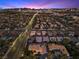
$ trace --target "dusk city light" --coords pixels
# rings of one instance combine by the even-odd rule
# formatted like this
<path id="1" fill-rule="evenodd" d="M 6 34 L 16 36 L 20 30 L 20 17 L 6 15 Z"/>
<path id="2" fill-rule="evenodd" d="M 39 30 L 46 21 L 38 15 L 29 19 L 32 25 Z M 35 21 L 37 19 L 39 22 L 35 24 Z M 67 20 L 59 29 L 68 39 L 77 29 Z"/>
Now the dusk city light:
<path id="1" fill-rule="evenodd" d="M 79 8 L 79 0 L 72 0 L 74 1 L 70 0 L 0 0 L 0 8 L 25 8 L 23 7 L 28 8 Z"/>

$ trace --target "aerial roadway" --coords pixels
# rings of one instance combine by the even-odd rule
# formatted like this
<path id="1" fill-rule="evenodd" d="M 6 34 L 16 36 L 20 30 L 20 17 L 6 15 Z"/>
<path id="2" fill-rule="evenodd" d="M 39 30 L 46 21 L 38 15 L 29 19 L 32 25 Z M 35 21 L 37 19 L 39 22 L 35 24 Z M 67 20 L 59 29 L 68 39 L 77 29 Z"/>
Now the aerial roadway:
<path id="1" fill-rule="evenodd" d="M 36 15 L 37 16 L 39 12 L 38 12 L 34 14 L 32 18 L 28 24 L 25 28 L 26 29 L 24 33 L 23 31 L 15 40 L 12 45 L 11 47 L 10 45 L 10 47 L 6 53 L 3 57 L 2 59 L 19 59 L 20 55 L 20 52 L 24 46 L 23 46 L 25 41 L 27 41 L 25 40 L 29 38 L 29 36 L 28 32 L 32 30 L 33 23 L 35 20 Z"/>

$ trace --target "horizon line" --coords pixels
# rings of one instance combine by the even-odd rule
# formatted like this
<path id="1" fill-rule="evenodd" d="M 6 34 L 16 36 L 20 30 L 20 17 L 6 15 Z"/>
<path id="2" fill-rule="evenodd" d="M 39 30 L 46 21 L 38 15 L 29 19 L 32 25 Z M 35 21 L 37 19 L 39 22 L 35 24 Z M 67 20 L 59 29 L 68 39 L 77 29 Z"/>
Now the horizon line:
<path id="1" fill-rule="evenodd" d="M 74 7 L 68 8 L 70 7 L 66 8 L 33 8 L 21 7 L 9 8 L 4 8 L 0 7 L 0 9 L 18 9 L 22 8 L 29 9 L 79 9 L 79 8 Z"/>

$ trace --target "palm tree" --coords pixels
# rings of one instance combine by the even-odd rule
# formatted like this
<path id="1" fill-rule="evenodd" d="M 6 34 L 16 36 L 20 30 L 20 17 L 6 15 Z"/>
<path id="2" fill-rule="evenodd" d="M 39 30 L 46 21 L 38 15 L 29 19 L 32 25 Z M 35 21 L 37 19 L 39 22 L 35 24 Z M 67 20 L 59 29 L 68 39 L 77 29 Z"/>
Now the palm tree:
<path id="1" fill-rule="evenodd" d="M 52 59 L 53 58 L 53 54 L 52 51 L 49 51 L 48 54 L 47 59 Z"/>
<path id="2" fill-rule="evenodd" d="M 64 37 L 63 44 L 66 45 L 70 43 L 71 42 L 69 37 Z"/>
<path id="3" fill-rule="evenodd" d="M 67 59 L 67 55 L 62 55 L 60 59 Z"/>

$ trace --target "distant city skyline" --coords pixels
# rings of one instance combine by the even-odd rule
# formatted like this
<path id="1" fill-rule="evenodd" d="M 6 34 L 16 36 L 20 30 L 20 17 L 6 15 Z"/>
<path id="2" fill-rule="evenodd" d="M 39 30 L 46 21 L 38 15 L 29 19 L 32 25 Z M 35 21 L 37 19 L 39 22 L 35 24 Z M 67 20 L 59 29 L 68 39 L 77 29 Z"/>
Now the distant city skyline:
<path id="1" fill-rule="evenodd" d="M 0 8 L 37 8 L 35 9 L 42 8 L 79 8 L 79 0 L 72 0 L 74 1 L 70 0 L 0 0 Z"/>

